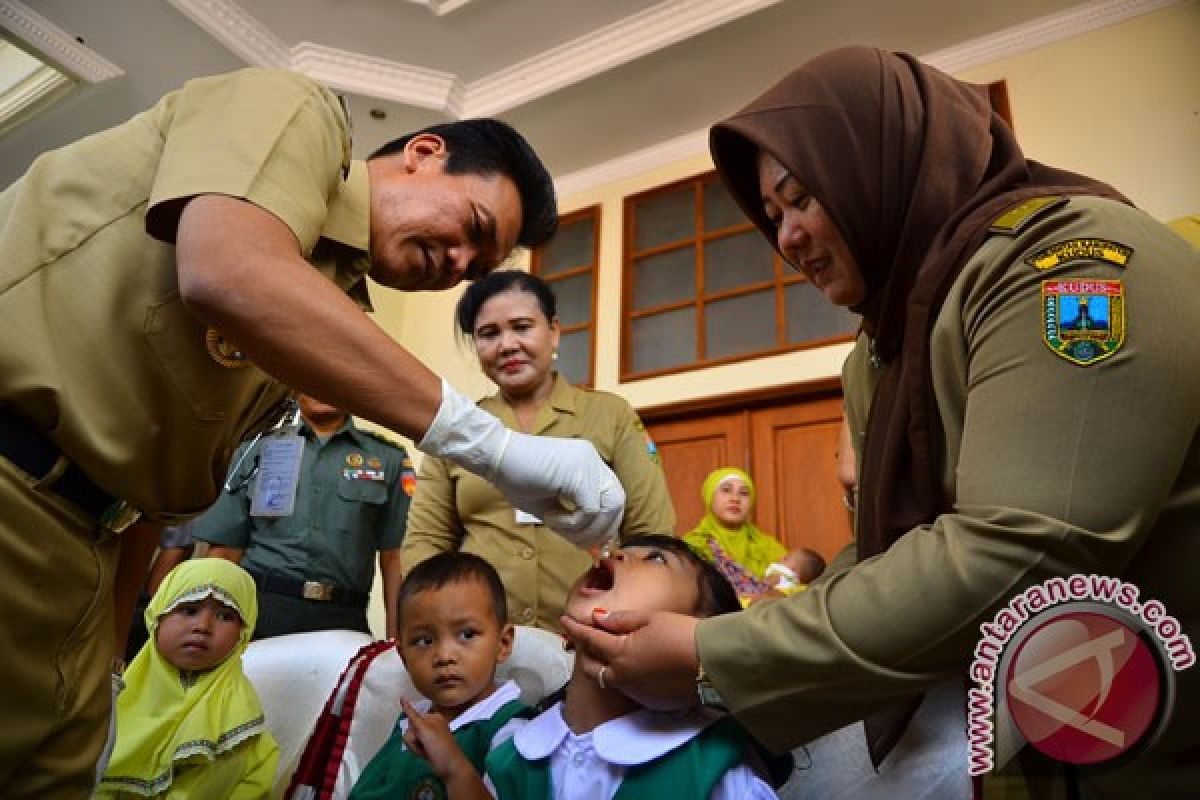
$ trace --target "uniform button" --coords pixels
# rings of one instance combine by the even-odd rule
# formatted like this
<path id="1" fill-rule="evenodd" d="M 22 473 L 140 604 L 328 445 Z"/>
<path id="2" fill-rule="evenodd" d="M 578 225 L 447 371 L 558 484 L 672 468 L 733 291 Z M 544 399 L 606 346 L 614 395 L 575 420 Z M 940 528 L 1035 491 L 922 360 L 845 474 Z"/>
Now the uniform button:
<path id="1" fill-rule="evenodd" d="M 521 613 L 521 617 L 526 623 L 532 620 L 534 616 L 534 612 L 532 608 L 525 608 Z"/>
<path id="2" fill-rule="evenodd" d="M 528 560 L 533 558 L 534 554 L 534 548 L 527 546 L 521 550 L 521 554 L 522 558 Z"/>

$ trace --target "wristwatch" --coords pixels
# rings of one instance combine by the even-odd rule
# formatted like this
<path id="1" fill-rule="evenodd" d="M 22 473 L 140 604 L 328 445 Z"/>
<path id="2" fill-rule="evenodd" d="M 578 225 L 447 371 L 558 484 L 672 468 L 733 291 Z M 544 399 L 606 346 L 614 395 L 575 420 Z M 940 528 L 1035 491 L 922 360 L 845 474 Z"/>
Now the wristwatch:
<path id="1" fill-rule="evenodd" d="M 726 712 L 728 708 L 723 697 L 720 692 L 711 681 L 702 663 L 695 678 L 699 701 L 702 706 Z"/>

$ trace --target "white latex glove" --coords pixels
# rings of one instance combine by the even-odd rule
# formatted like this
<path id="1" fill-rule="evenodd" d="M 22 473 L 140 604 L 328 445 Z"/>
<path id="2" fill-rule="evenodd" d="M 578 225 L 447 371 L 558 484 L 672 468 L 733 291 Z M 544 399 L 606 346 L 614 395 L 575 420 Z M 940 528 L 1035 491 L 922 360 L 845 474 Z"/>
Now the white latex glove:
<path id="1" fill-rule="evenodd" d="M 495 485 L 514 507 L 541 518 L 546 525 L 580 548 L 598 547 L 615 538 L 624 512 L 625 493 L 618 479 L 587 440 L 526 435 L 512 431 L 442 380 L 442 403 L 431 426 L 417 446 L 425 453 L 451 460 Z"/>

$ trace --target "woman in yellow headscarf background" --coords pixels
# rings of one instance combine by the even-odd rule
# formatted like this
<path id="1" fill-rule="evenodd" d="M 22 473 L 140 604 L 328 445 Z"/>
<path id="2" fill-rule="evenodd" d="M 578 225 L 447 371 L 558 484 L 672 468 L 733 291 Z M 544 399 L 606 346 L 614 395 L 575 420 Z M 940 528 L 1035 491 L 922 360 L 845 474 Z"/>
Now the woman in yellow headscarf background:
<path id="1" fill-rule="evenodd" d="M 756 501 L 756 488 L 749 474 L 735 467 L 720 467 L 707 476 L 701 488 L 706 513 L 694 529 L 684 536 L 685 541 L 700 555 L 716 565 L 735 588 L 744 606 L 763 598 L 783 596 L 802 589 L 825 569 L 825 563 L 819 554 L 804 547 L 791 552 L 775 537 L 762 531 L 750 520 Z"/>
<path id="2" fill-rule="evenodd" d="M 186 560 L 166 576 L 144 613 L 150 638 L 124 673 L 125 686 L 116 705 L 117 735 L 113 753 L 96 792 L 95 798 L 222 798 L 248 800 L 270 796 L 279 750 L 266 728 L 259 698 L 242 670 L 242 656 L 258 619 L 254 580 L 241 567 L 221 558 Z"/>

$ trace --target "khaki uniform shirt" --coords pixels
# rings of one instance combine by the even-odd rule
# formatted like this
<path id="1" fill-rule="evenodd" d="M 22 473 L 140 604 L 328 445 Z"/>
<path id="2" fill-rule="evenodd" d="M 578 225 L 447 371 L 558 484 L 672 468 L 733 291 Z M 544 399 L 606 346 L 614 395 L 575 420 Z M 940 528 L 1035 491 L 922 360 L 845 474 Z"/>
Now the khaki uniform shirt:
<path id="1" fill-rule="evenodd" d="M 128 122 L 40 156 L 25 175 L 0 194 L 0 398 L 0 403 L 42 430 L 104 490 L 137 506 L 158 522 L 174 523 L 205 510 L 216 498 L 237 443 L 272 411 L 286 390 L 253 365 L 223 367 L 209 351 L 206 326 L 185 310 L 180 298 L 173 245 L 179 213 L 187 197 L 210 193 L 242 198 L 274 214 L 294 232 L 300 252 L 344 291 L 361 282 L 368 267 L 369 199 L 365 164 L 350 162 L 350 137 L 344 112 L 334 94 L 295 72 L 250 69 L 189 82 Z"/>
<path id="2" fill-rule="evenodd" d="M 933 386 L 945 439 L 944 491 L 953 509 L 902 537 L 887 552 L 850 569 L 838 566 L 804 593 L 699 624 L 696 640 L 703 665 L 742 723 L 773 748 L 791 748 L 954 674 L 966 675 L 983 624 L 1022 589 L 1053 577 L 1080 573 L 1118 576 L 1141 587 L 1142 599 L 1158 598 L 1195 643 L 1200 642 L 1200 591 L 1194 574 L 1200 559 L 1200 346 L 1200 254 L 1141 212 L 1104 199 L 1077 197 L 1015 234 L 989 237 L 956 278 L 935 323 L 931 340 Z M 1054 353 L 1044 341 L 1042 282 L 1070 278 L 1121 281 L 1127 339 L 1111 357 L 1082 367 Z M 1104 775 L 1084 777 L 1085 785 L 1126 797 L 1165 797 L 1200 786 L 1200 668 L 1178 672 L 1174 718 L 1152 754 Z M 1090 258 L 1038 269 L 1024 260 L 1049 245 L 1082 237 L 1108 239 L 1133 249 L 1125 268 Z M 860 448 L 873 374 L 862 352 L 849 359 L 844 377 L 851 425 Z"/>
<path id="3" fill-rule="evenodd" d="M 513 508 L 495 487 L 460 467 L 429 456 L 422 461 L 401 556 L 405 571 L 436 553 L 459 549 L 485 557 L 498 571 L 507 592 L 509 621 L 557 631 L 569 587 L 591 565 L 590 556 L 541 524 L 518 524 Z M 539 412 L 531 434 L 568 438 L 583 438 L 593 443 L 600 455 L 618 476 L 627 494 L 626 512 L 621 525 L 621 538 L 648 533 L 671 533 L 676 519 L 662 470 L 638 416 L 625 400 L 611 393 L 574 388 L 558 375 L 549 400 Z M 480 407 L 498 417 L 510 429 L 521 430 L 514 413 L 498 394 L 478 402 Z"/>
<path id="4" fill-rule="evenodd" d="M 292 515 L 280 517 L 250 516 L 255 487 L 259 454 L 267 437 L 240 449 L 228 479 L 229 491 L 223 491 L 215 505 L 192 523 L 194 538 L 214 544 L 245 550 L 240 565 L 253 572 L 278 574 L 369 593 L 374 579 L 375 553 L 401 547 L 414 479 L 412 463 L 404 449 L 358 429 L 350 418 L 323 443 L 306 422 L 300 428 L 305 440 Z"/>

